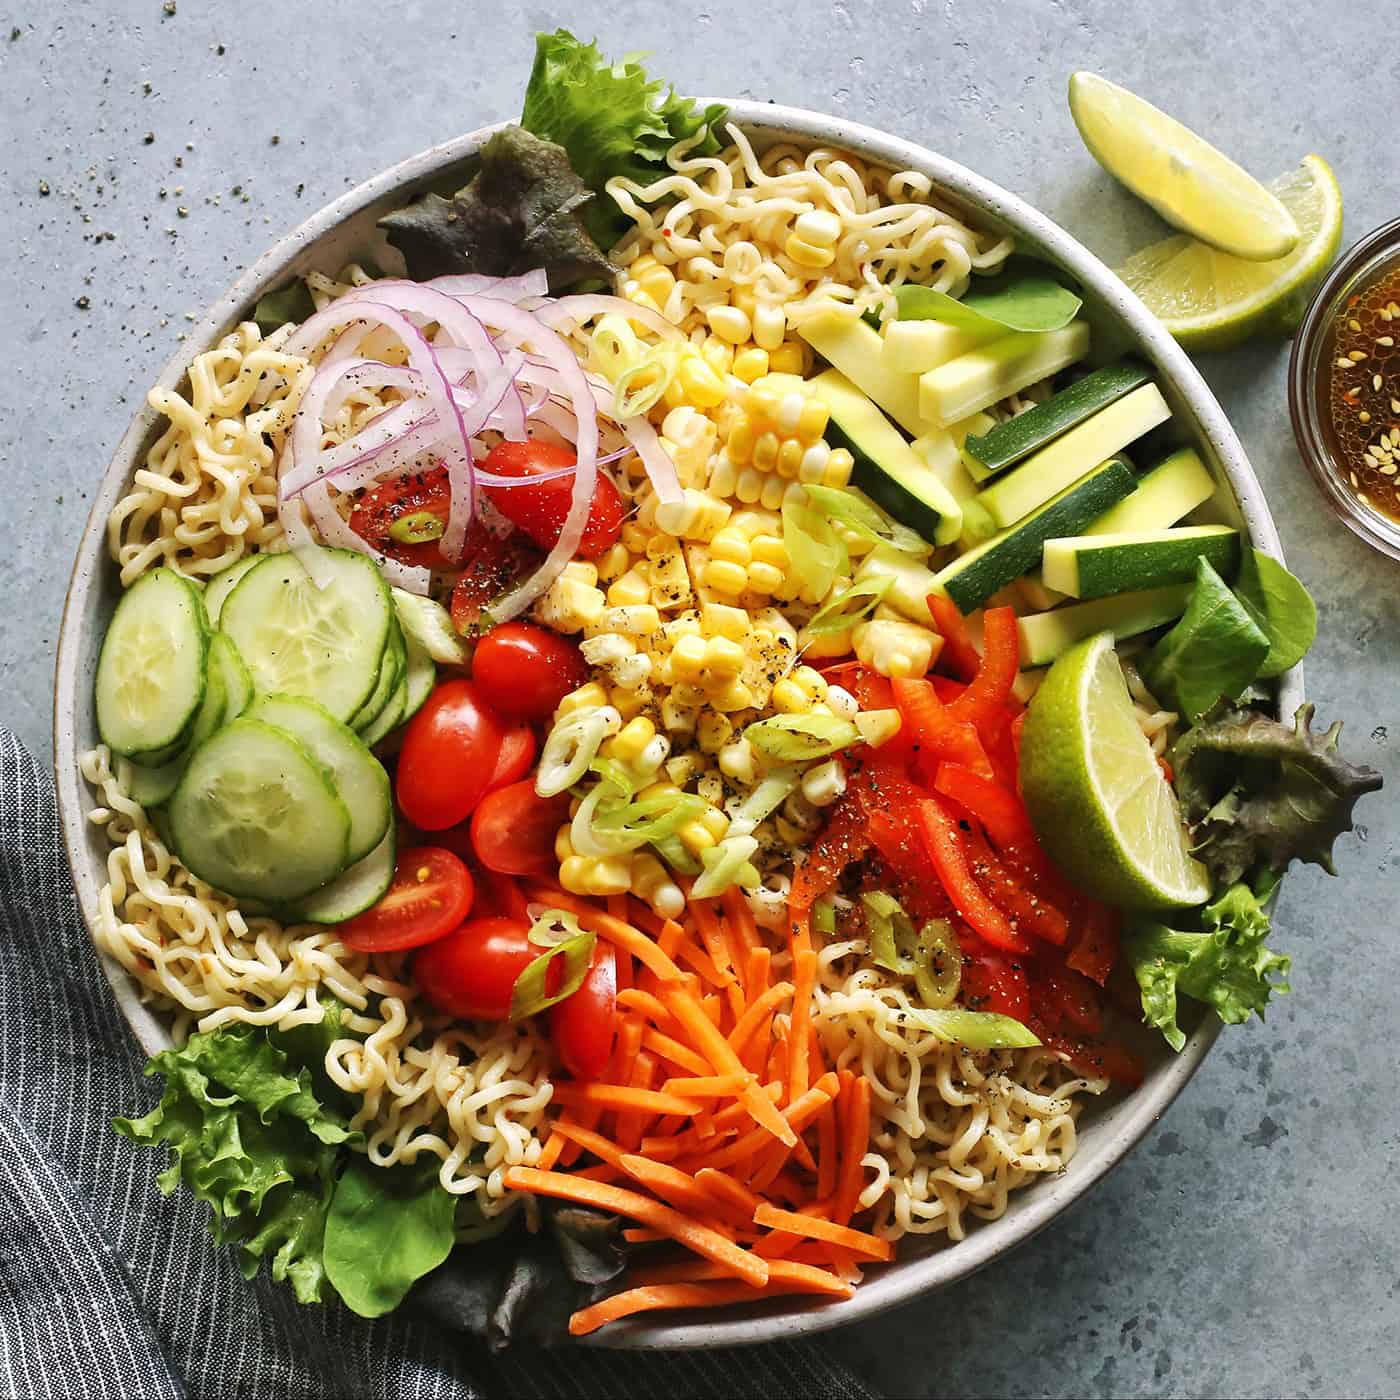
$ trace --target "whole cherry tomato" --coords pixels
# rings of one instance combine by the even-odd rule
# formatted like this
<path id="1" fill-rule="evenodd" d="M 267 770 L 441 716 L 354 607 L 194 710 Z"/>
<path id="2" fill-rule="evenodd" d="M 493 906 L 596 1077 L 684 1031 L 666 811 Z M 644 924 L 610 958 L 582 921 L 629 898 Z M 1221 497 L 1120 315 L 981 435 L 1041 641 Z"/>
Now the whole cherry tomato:
<path id="1" fill-rule="evenodd" d="M 567 1070 L 578 1080 L 598 1080 L 605 1074 L 611 1058 L 616 1027 L 617 974 L 614 949 L 600 941 L 596 946 L 591 966 L 578 990 L 548 1010 L 550 1038 Z"/>
<path id="2" fill-rule="evenodd" d="M 484 701 L 474 681 L 456 678 L 438 685 L 406 727 L 397 767 L 396 790 L 399 804 L 407 818 L 423 831 L 435 831 L 456 825 L 472 812 L 489 785 L 497 765 L 502 739 L 502 725 Z"/>
<path id="3" fill-rule="evenodd" d="M 523 918 L 489 916 L 470 920 L 426 948 L 414 962 L 414 981 L 438 1010 L 463 1019 L 501 1021 L 509 1018 L 513 990 L 520 973 L 545 950 L 529 942 L 529 923 Z M 563 961 L 560 957 L 550 963 L 547 989 L 557 989 Z"/>
<path id="4" fill-rule="evenodd" d="M 484 698 L 503 715 L 539 723 L 548 723 L 562 698 L 588 681 L 589 669 L 576 644 L 544 628 L 527 623 L 507 622 L 488 631 L 477 644 L 472 661 L 472 675 Z"/>

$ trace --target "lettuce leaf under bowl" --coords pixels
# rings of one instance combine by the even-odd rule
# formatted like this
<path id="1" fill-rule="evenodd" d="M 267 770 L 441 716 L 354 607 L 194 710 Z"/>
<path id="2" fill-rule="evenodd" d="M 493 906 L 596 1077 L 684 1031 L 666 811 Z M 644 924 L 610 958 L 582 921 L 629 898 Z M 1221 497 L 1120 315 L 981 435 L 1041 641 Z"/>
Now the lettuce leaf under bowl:
<path id="1" fill-rule="evenodd" d="M 692 99 L 681 97 L 661 79 L 650 79 L 635 55 L 610 63 L 594 42 L 584 43 L 562 27 L 552 34 L 537 34 L 535 59 L 526 92 L 520 123 L 529 131 L 564 148 L 575 172 L 600 198 L 584 212 L 583 219 L 601 248 L 608 249 L 625 233 L 629 222 L 605 191 L 607 180 L 621 176 L 645 185 L 667 173 L 666 154 L 676 141 L 705 132 L 692 154 L 711 155 L 721 149 L 717 128 L 727 117 L 726 109 L 718 103 L 700 110 Z"/>

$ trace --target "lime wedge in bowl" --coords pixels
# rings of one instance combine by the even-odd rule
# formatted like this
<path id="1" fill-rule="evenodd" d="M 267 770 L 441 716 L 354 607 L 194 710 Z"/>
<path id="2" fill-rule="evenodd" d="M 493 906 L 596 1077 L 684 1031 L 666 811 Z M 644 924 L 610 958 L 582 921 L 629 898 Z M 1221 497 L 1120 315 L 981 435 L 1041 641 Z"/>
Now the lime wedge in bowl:
<path id="1" fill-rule="evenodd" d="M 1270 188 L 1295 218 L 1303 237 L 1290 255 L 1268 262 L 1249 261 L 1227 255 L 1191 237 L 1175 236 L 1141 249 L 1115 270 L 1185 348 L 1194 351 L 1225 350 L 1261 334 L 1285 338 L 1296 330 L 1313 290 L 1336 256 L 1342 235 L 1343 213 L 1341 192 L 1326 160 L 1310 154 L 1293 170 L 1271 182 Z"/>
<path id="2" fill-rule="evenodd" d="M 1291 252 L 1299 241 L 1299 230 L 1292 215 L 1273 193 L 1191 130 L 1131 92 L 1091 72 L 1074 72 L 1069 83 L 1070 111 L 1088 150 L 1105 170 L 1152 207 L 1172 226 L 1240 259 L 1275 260 Z"/>
<path id="3" fill-rule="evenodd" d="M 1031 703 L 1023 732 L 1020 769 L 1023 795 L 1039 839 L 1050 857 L 1080 890 L 1106 902 L 1138 910 L 1198 906 L 1210 896 L 1209 874 L 1192 856 L 1174 793 L 1137 722 L 1110 632 L 1083 641 L 1056 661 Z"/>

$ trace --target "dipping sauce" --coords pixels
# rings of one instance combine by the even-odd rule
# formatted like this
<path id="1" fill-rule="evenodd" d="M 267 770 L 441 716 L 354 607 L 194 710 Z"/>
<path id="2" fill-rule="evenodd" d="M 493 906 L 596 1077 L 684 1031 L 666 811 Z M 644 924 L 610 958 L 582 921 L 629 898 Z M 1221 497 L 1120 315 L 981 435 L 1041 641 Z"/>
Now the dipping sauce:
<path id="1" fill-rule="evenodd" d="M 1348 295 L 1336 314 L 1328 347 L 1331 353 L 1328 419 L 1335 464 L 1343 472 L 1362 503 L 1400 521 L 1400 268 L 1393 268 L 1369 287 Z"/>

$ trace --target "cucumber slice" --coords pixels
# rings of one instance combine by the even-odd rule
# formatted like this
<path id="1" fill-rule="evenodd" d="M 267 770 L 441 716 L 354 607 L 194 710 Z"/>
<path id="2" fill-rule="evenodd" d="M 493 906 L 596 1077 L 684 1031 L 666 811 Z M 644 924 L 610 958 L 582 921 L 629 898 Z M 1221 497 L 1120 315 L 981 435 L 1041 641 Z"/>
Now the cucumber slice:
<path id="1" fill-rule="evenodd" d="M 1127 593 L 1060 607 L 1053 611 L 1021 617 L 1018 621 L 1021 666 L 1026 669 L 1047 665 L 1080 641 L 1101 631 L 1111 630 L 1118 641 L 1166 624 L 1181 616 L 1185 609 L 1194 584 L 1178 584 L 1139 592 Z"/>
<path id="2" fill-rule="evenodd" d="M 211 627 L 217 627 L 223 605 L 234 588 L 252 567 L 262 562 L 267 556 L 259 554 L 248 554 L 212 577 L 207 584 L 204 594 L 205 608 Z"/>
<path id="3" fill-rule="evenodd" d="M 1125 499 L 1085 527 L 1081 533 L 1089 535 L 1132 532 L 1169 528 L 1213 496 L 1216 487 L 1209 471 L 1193 449 L 1185 448 L 1170 455 L 1140 478 L 1134 491 Z"/>
<path id="4" fill-rule="evenodd" d="M 437 664 L 465 666 L 470 654 L 465 642 L 453 625 L 448 610 L 434 599 L 415 595 L 394 587 L 392 594 L 397 616 L 406 638 L 417 643 Z"/>
<path id="5" fill-rule="evenodd" d="M 402 631 L 395 622 L 391 629 L 389 640 L 382 660 L 376 687 L 370 698 L 362 708 L 349 722 L 352 728 L 361 733 L 372 726 L 394 695 L 402 681 L 406 663 L 406 653 Z"/>
<path id="6" fill-rule="evenodd" d="M 186 749 L 183 757 L 187 757 L 210 738 L 225 722 L 227 715 L 227 693 L 221 669 L 214 661 L 214 650 L 211 637 L 205 696 L 190 732 Z"/>
<path id="7" fill-rule="evenodd" d="M 1000 400 L 1054 374 L 1083 357 L 1088 352 L 1090 337 L 1088 323 L 1081 320 L 1049 332 L 1011 332 L 919 376 L 919 412 L 925 419 L 946 425 L 993 405 Z"/>
<path id="8" fill-rule="evenodd" d="M 124 776 L 124 786 L 127 794 L 144 808 L 154 808 L 167 801 L 177 786 L 186 766 L 186 756 L 183 752 L 163 766 L 154 768 L 131 764 Z"/>
<path id="9" fill-rule="evenodd" d="M 293 694 L 318 701 L 336 718 L 346 722 L 360 709 L 374 689 L 394 615 L 389 590 L 373 563 L 363 555 L 342 549 L 321 549 L 318 558 L 326 574 L 325 587 L 318 587 L 294 554 L 268 555 L 246 573 L 226 599 L 221 612 L 221 628 L 230 636 L 249 669 L 257 694 Z"/>
<path id="10" fill-rule="evenodd" d="M 405 710 L 398 723 L 406 723 L 424 704 L 436 685 L 437 673 L 432 657 L 410 635 L 405 637 L 406 657 L 405 683 L 406 689 Z"/>
<path id="11" fill-rule="evenodd" d="M 356 734 L 313 701 L 291 696 L 261 696 L 249 710 L 249 717 L 288 732 L 327 772 L 332 786 L 350 812 L 350 831 L 345 859 L 351 864 L 363 858 L 378 845 L 392 820 L 392 793 L 387 773 Z"/>
<path id="12" fill-rule="evenodd" d="M 380 743 L 394 731 L 407 718 L 408 687 L 406 674 L 403 674 L 392 696 L 371 725 L 361 732 L 360 737 L 367 746 L 372 747 Z"/>
<path id="13" fill-rule="evenodd" d="M 322 767 L 287 732 L 246 717 L 232 721 L 195 752 L 168 806 L 170 832 L 181 860 L 199 878 L 228 894 L 279 903 L 300 899 L 336 877 L 345 867 L 351 817 Z"/>
<path id="14" fill-rule="evenodd" d="M 396 856 L 396 833 L 392 821 L 379 843 L 370 853 L 351 866 L 335 880 L 300 903 L 291 918 L 298 921 L 326 924 L 342 923 L 371 907 L 385 894 L 393 880 Z"/>
<path id="15" fill-rule="evenodd" d="M 1210 525 L 1153 531 L 1118 533 L 1047 540 L 1044 546 L 1043 580 L 1048 587 L 1062 593 L 1085 599 L 1194 581 L 1199 560 L 1204 557 L 1224 578 L 1232 578 L 1240 565 L 1240 541 L 1238 532 L 1226 525 Z"/>
<path id="16" fill-rule="evenodd" d="M 98 662 L 95 684 L 97 723 L 102 740 L 113 751 L 153 767 L 170 761 L 184 744 L 203 703 L 207 684 L 209 632 L 202 601 L 197 586 L 173 571 L 161 567 L 143 576 L 122 596 L 109 625 Z"/>
<path id="17" fill-rule="evenodd" d="M 225 722 L 231 721 L 247 710 L 254 698 L 253 684 L 248 670 L 231 639 L 221 631 L 216 631 L 210 640 L 210 666 L 221 676 L 226 696 Z"/>

